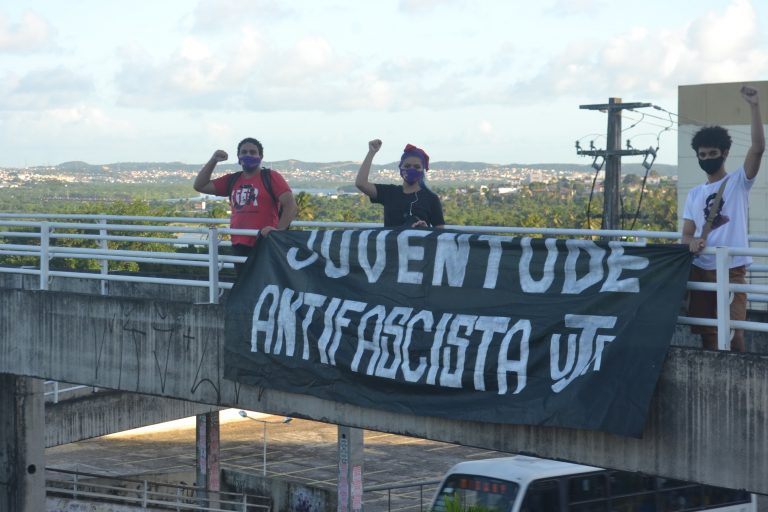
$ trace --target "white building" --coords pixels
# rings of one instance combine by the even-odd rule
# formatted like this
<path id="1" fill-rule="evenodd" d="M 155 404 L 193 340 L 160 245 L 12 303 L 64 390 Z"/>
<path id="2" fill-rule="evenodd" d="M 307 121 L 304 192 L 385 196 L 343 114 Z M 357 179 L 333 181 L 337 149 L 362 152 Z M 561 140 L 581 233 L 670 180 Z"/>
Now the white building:
<path id="1" fill-rule="evenodd" d="M 733 141 L 726 163 L 726 172 L 732 172 L 743 164 L 746 153 L 751 144 L 751 135 L 750 124 L 751 117 L 749 105 L 741 96 L 740 89 L 743 82 L 680 86 L 678 92 L 678 112 L 679 116 L 678 137 L 678 226 L 682 230 L 682 218 L 687 193 L 694 186 L 706 181 L 706 175 L 699 167 L 696 155 L 690 145 L 692 137 L 700 127 L 708 125 L 719 125 L 727 128 Z M 764 155 L 759 173 L 750 194 L 748 229 L 749 235 L 768 235 L 768 158 Z M 758 89 L 764 130 L 768 119 L 768 81 L 760 81 L 747 84 Z M 748 275 L 748 281 L 757 284 L 765 284 L 766 275 L 757 265 L 768 265 L 768 258 L 753 257 L 755 263 Z M 752 302 L 747 306 L 751 309 L 765 309 L 768 304 Z M 749 245 L 758 248 L 768 248 L 768 243 L 754 242 Z"/>
<path id="2" fill-rule="evenodd" d="M 743 82 L 679 86 L 678 92 L 678 112 L 679 116 L 678 137 L 678 226 L 682 229 L 682 218 L 687 192 L 696 185 L 706 181 L 706 175 L 699 167 L 696 155 L 690 145 L 692 136 L 702 126 L 719 125 L 728 129 L 733 141 L 726 163 L 726 171 L 730 172 L 742 165 L 747 151 L 751 143 L 750 128 L 750 107 L 741 96 L 740 89 Z M 768 159 L 764 156 L 760 171 L 751 192 L 748 230 L 750 234 L 768 234 Z M 764 123 L 768 122 L 768 81 L 747 83 L 759 90 L 762 118 Z"/>

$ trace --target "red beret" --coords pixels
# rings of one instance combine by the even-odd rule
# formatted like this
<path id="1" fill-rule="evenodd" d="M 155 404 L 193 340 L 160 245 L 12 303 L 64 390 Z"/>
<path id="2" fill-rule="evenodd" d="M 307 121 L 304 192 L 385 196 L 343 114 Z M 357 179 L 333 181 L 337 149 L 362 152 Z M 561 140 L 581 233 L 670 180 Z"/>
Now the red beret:
<path id="1" fill-rule="evenodd" d="M 404 149 L 404 152 L 402 156 L 400 162 L 400 166 L 406 158 L 410 156 L 415 156 L 420 159 L 425 170 L 429 170 L 429 157 L 427 153 L 422 149 L 410 144 L 407 144 Z"/>

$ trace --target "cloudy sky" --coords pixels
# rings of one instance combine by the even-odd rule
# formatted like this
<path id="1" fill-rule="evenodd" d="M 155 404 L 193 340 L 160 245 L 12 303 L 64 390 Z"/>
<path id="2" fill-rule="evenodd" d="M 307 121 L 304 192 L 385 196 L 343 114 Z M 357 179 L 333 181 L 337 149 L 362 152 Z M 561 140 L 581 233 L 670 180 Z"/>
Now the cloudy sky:
<path id="1" fill-rule="evenodd" d="M 676 113 L 677 86 L 696 83 L 768 80 L 768 2 L 757 0 L 538 0 L 135 0 L 128 2 L 97 0 L 37 0 L 26 2 L 0 0 L 0 166 L 47 165 L 76 159 L 96 164 L 124 161 L 178 161 L 201 164 L 218 147 L 232 152 L 239 139 L 253 135 L 264 142 L 266 160 L 336 161 L 362 159 L 372 137 L 385 141 L 376 163 L 395 161 L 406 142 L 424 147 L 434 160 L 458 160 L 503 163 L 590 162 L 575 155 L 574 140 L 604 148 L 605 113 L 578 109 L 580 104 L 605 103 L 612 95 L 626 102 L 651 102 Z M 637 149 L 654 145 L 661 131 L 659 162 L 676 163 L 676 135 L 663 112 L 655 110 L 623 134 Z M 628 129 L 641 115 L 630 112 L 623 126 Z"/>

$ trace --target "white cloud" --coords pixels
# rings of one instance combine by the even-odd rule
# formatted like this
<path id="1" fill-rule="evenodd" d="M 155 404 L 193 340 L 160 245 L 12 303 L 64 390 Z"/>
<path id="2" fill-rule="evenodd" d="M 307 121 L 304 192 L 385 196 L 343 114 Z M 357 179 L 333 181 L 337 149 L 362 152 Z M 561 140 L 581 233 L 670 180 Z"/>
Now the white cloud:
<path id="1" fill-rule="evenodd" d="M 492 97 L 477 89 L 477 83 L 484 87 L 474 71 L 463 67 L 457 72 L 444 59 L 409 58 L 390 59 L 386 61 L 370 60 L 355 54 L 339 54 L 326 37 L 306 36 L 293 41 L 287 48 L 272 40 L 259 37 L 257 33 L 245 31 L 243 37 L 212 47 L 201 39 L 187 38 L 173 54 L 164 60 L 154 60 L 141 48 L 124 49 L 119 56 L 121 66 L 116 78 L 122 105 L 161 110 L 186 109 L 232 109 L 258 111 L 316 110 L 321 111 L 372 110 L 399 111 L 417 108 L 447 108 L 488 102 Z"/>
<path id="2" fill-rule="evenodd" d="M 338 55 L 327 40 L 321 37 L 308 37 L 297 40 L 290 48 L 277 47 L 250 32 L 235 43 L 235 49 L 225 45 L 212 48 L 201 41 L 188 39 L 173 55 L 163 62 L 154 62 L 144 50 L 136 48 L 122 50 L 119 57 L 122 63 L 117 79 L 122 104 L 157 109 L 183 109 L 187 108 L 256 110 L 325 109 L 341 105 L 348 96 L 350 79 L 347 73 L 351 67 L 346 58 Z"/>
<path id="3" fill-rule="evenodd" d="M 39 15 L 33 12 L 26 12 L 19 23 L 11 23 L 7 16 L 0 15 L 0 52 L 9 53 L 19 53 L 24 54 L 51 50 L 55 48 L 55 32 L 47 21 Z"/>
<path id="4" fill-rule="evenodd" d="M 683 27 L 635 26 L 610 39 L 578 39 L 544 62 L 526 50 L 526 41 L 503 41 L 492 51 L 479 53 L 476 59 L 462 60 L 443 53 L 399 55 L 395 52 L 372 56 L 355 46 L 339 51 L 332 34 L 306 33 L 298 35 L 284 33 L 278 38 L 252 24 L 244 12 L 272 11 L 273 3 L 227 0 L 219 4 L 222 17 L 235 20 L 238 15 L 249 20 L 225 39 L 208 38 L 201 34 L 183 39 L 171 54 L 155 58 L 139 47 L 120 52 L 119 69 L 116 79 L 120 104 L 157 110 L 288 111 L 405 111 L 416 109 L 468 108 L 480 105 L 539 104 L 565 98 L 593 101 L 610 95 L 636 100 L 659 101 L 674 98 L 679 84 L 708 81 L 736 81 L 753 79 L 768 71 L 768 52 L 754 44 L 760 34 L 753 5 L 747 0 L 734 0 L 720 12 L 705 12 Z M 400 10 L 433 9 L 465 0 L 401 0 Z M 721 29 L 738 34 L 715 51 L 705 34 L 721 34 Z M 596 5 L 588 0 L 580 0 L 566 5 L 583 11 Z M 213 15 L 214 3 L 204 0 L 197 9 Z"/>
<path id="5" fill-rule="evenodd" d="M 440 7 L 460 4 L 461 0 L 399 0 L 399 6 L 400 10 L 407 13 L 422 13 L 434 10 Z"/>
<path id="6" fill-rule="evenodd" d="M 711 11 L 695 20 L 688 31 L 688 45 L 697 50 L 700 56 L 710 61 L 715 62 L 725 59 L 734 54 L 743 52 L 751 47 L 757 38 L 757 30 L 756 11 L 749 0 L 735 0 L 722 12 Z"/>
<path id="7" fill-rule="evenodd" d="M 208 122 L 205 126 L 207 134 L 207 138 L 215 143 L 218 143 L 219 147 L 229 147 L 235 138 L 235 131 L 232 125 L 219 122 Z"/>
<path id="8" fill-rule="evenodd" d="M 494 128 L 492 124 L 487 120 L 483 120 L 478 123 L 478 130 L 481 134 L 486 135 L 493 135 L 494 133 Z"/>
<path id="9" fill-rule="evenodd" d="M 50 157 L 44 153 L 55 147 L 57 155 L 54 159 L 55 162 L 73 159 L 80 159 L 100 146 L 134 148 L 136 144 L 126 143 L 126 140 L 136 140 L 144 133 L 122 118 L 111 116 L 101 109 L 92 107 L 78 106 L 67 108 L 58 108 L 34 111 L 20 111 L 12 112 L 5 116 L 0 132 L 6 152 L 17 158 L 24 154 L 30 155 L 35 154 L 35 162 L 45 161 Z M 49 140 L 50 144 L 40 142 Z"/>
<path id="10" fill-rule="evenodd" d="M 292 10 L 285 8 L 286 4 L 272 0 L 202 0 L 198 4 L 192 17 L 193 30 L 213 31 L 232 30 L 233 27 L 238 27 L 244 22 L 250 23 L 255 27 L 278 20 L 286 19 L 294 15 Z"/>
<path id="11" fill-rule="evenodd" d="M 62 108 L 51 109 L 45 113 L 47 118 L 58 123 L 69 127 L 78 126 L 88 128 L 110 129 L 111 130 L 119 129 L 125 124 L 111 118 L 102 110 L 97 108 L 80 106 L 81 107 Z"/>
<path id="12" fill-rule="evenodd" d="M 91 77 L 77 73 L 69 69 L 60 66 L 55 68 L 33 70 L 23 75 L 6 73 L 0 82 L 0 110 L 42 110 L 72 106 L 83 102 L 94 92 L 94 85 Z"/>
<path id="13" fill-rule="evenodd" d="M 582 41 L 571 45 L 544 65 L 539 73 L 529 80 L 517 83 L 510 90 L 517 101 L 529 101 L 534 98 L 545 98 L 551 94 L 597 98 L 608 95 L 634 97 L 675 97 L 677 85 L 689 83 L 751 80 L 763 78 L 768 70 L 768 51 L 758 48 L 756 44 L 759 34 L 756 11 L 749 0 L 734 0 L 721 12 L 708 12 L 694 19 L 689 25 L 675 29 L 652 29 L 645 27 L 636 27 L 606 42 Z"/>
<path id="14" fill-rule="evenodd" d="M 230 80 L 241 80 L 251 76 L 254 71 L 258 72 L 258 65 L 267 54 L 268 50 L 267 42 L 261 32 L 248 27 L 242 30 L 235 49 L 233 50 L 223 78 Z"/>
<path id="15" fill-rule="evenodd" d="M 557 0 L 551 8 L 547 9 L 547 12 L 552 15 L 559 16 L 588 15 L 596 13 L 601 8 L 605 5 L 604 0 Z"/>
<path id="16" fill-rule="evenodd" d="M 118 102 L 125 106 L 158 109 L 171 109 L 208 103 L 210 108 L 219 108 L 232 86 L 232 81 L 223 79 L 226 63 L 215 57 L 214 52 L 203 42 L 189 38 L 184 41 L 181 47 L 165 61 L 155 62 L 147 51 L 139 47 L 123 48 L 118 53 L 122 65 L 116 76 L 116 80 L 120 95 Z"/>

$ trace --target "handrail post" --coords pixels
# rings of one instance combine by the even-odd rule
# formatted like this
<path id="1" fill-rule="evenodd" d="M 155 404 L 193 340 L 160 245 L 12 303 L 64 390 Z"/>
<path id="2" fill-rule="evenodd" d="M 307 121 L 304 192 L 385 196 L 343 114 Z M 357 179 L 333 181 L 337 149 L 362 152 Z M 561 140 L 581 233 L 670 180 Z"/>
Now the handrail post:
<path id="1" fill-rule="evenodd" d="M 58 404 L 59 400 L 59 383 L 58 381 L 54 381 L 53 385 L 54 389 L 54 404 Z"/>
<path id="2" fill-rule="evenodd" d="M 103 226 L 99 231 L 100 236 L 99 245 L 102 250 L 106 252 L 108 250 L 107 231 Z M 100 262 L 100 271 L 101 275 L 108 275 L 109 271 L 109 261 L 103 258 Z M 101 295 L 107 295 L 108 289 L 108 280 L 100 280 L 100 291 Z M 97 222 L 101 225 L 106 225 L 108 221 L 104 218 L 100 218 Z"/>
<path id="3" fill-rule="evenodd" d="M 147 480 L 143 480 L 143 491 L 142 504 L 143 508 L 147 508 L 148 496 L 148 484 Z"/>
<path id="4" fill-rule="evenodd" d="M 48 290 L 49 266 L 50 227 L 48 222 L 44 221 L 40 223 L 40 265 L 39 288 L 41 290 Z"/>
<path id="5" fill-rule="evenodd" d="M 218 229 L 213 227 L 209 229 L 209 241 L 208 245 L 209 251 L 209 302 L 216 305 L 219 301 L 219 258 Z"/>
<path id="6" fill-rule="evenodd" d="M 719 350 L 730 350 L 730 298 L 729 275 L 729 268 L 730 256 L 728 247 L 716 247 L 716 295 L 717 317 L 717 341 Z"/>

